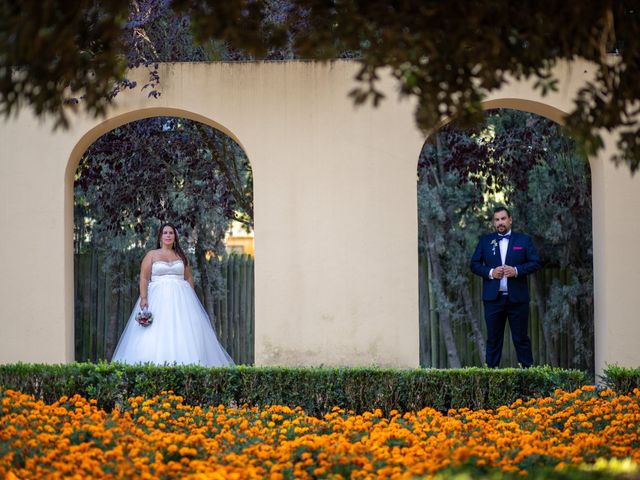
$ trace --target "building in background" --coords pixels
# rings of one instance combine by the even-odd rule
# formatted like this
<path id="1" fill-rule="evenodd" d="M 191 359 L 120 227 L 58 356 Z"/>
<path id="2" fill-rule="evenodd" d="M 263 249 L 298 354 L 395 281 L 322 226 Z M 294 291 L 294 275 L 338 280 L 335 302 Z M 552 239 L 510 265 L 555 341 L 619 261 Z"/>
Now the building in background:
<path id="1" fill-rule="evenodd" d="M 237 255 L 246 254 L 254 257 L 254 233 L 252 229 L 247 231 L 247 227 L 239 222 L 233 221 L 230 228 L 225 237 L 224 241 L 226 248 L 227 254 L 239 254 Z"/>

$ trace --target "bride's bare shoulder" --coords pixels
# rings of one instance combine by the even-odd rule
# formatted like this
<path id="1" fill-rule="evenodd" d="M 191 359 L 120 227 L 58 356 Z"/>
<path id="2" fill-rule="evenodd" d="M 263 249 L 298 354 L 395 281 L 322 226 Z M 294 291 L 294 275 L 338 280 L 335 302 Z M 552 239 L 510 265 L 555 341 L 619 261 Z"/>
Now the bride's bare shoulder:
<path id="1" fill-rule="evenodd" d="M 143 262 L 153 262 L 157 256 L 158 253 L 160 249 L 153 249 L 155 250 L 151 250 L 146 253 L 143 259 Z"/>

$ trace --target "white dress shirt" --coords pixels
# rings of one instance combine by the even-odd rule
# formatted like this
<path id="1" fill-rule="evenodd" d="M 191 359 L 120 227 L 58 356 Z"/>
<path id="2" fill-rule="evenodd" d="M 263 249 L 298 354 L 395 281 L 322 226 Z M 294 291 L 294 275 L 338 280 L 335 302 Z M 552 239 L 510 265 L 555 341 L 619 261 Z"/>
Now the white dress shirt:
<path id="1" fill-rule="evenodd" d="M 502 265 L 505 266 L 507 252 L 508 250 L 509 240 L 505 239 L 499 239 L 499 246 L 501 258 Z M 503 276 L 500 281 L 499 291 L 504 292 L 508 292 L 507 281 L 508 281 L 507 277 Z M 491 269 L 489 273 L 490 278 L 493 279 L 493 269 Z M 511 229 L 504 235 L 511 235 Z"/>

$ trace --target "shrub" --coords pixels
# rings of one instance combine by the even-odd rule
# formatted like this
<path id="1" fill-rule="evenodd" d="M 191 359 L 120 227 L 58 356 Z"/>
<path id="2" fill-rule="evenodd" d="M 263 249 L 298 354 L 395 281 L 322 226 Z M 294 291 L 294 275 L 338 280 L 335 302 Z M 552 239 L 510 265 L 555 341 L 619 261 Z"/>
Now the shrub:
<path id="1" fill-rule="evenodd" d="M 605 385 L 618 393 L 630 393 L 636 388 L 640 388 L 640 368 L 632 368 L 622 367 L 615 365 L 609 365 L 604 371 L 602 378 Z"/>
<path id="2" fill-rule="evenodd" d="M 452 408 L 492 408 L 510 404 L 516 400 L 548 396 L 556 389 L 573 390 L 588 382 L 585 374 L 579 371 L 537 367 L 526 369 L 494 369 L 474 368 L 441 370 L 431 369 L 333 368 L 237 367 L 229 368 L 207 368 L 195 366 L 166 366 L 76 363 L 58 365 L 20 364 L 0 365 L 0 386 L 25 393 L 47 402 L 53 402 L 63 396 L 78 394 L 97 401 L 99 406 L 108 410 L 134 396 L 153 396 L 170 389 L 193 405 L 278 405 L 300 406 L 310 415 L 321 416 L 336 406 L 359 413 L 379 408 L 385 414 L 391 411 L 416 411 L 428 406 L 442 412 Z"/>

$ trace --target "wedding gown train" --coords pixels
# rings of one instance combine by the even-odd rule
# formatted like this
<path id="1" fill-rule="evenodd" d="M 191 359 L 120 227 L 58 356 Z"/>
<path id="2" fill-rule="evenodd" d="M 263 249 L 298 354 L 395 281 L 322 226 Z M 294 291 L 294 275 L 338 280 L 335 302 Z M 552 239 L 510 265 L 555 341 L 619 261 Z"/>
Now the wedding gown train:
<path id="1" fill-rule="evenodd" d="M 145 363 L 160 364 L 195 364 L 212 367 L 233 365 L 233 361 L 220 344 L 206 312 L 194 291 L 184 277 L 184 265 L 181 259 L 173 262 L 156 261 L 152 265 L 151 280 L 148 287 L 148 308 L 154 317 L 151 326 L 145 327 L 138 324 L 135 318 L 140 309 L 140 298 L 136 303 L 114 353 L 112 361 L 130 364 Z"/>

